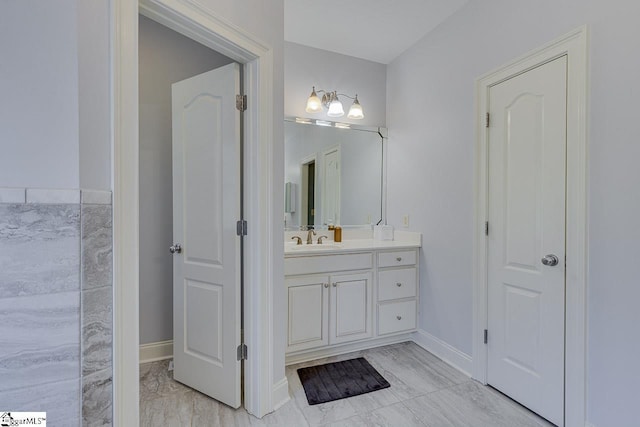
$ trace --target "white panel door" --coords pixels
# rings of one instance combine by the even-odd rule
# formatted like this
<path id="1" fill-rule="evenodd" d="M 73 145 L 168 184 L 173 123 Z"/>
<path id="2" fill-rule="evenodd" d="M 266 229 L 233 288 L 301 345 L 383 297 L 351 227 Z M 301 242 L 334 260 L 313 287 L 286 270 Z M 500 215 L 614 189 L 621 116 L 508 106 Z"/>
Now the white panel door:
<path id="1" fill-rule="evenodd" d="M 323 172 L 322 174 L 323 178 L 321 190 L 322 194 L 322 218 L 323 224 L 340 224 L 340 184 L 341 180 L 340 167 L 340 151 L 339 147 L 334 147 L 324 152 L 322 158 Z"/>
<path id="2" fill-rule="evenodd" d="M 566 56 L 555 60 L 493 86 L 489 95 L 490 126 L 489 131 L 489 229 L 488 246 L 488 383 L 557 425 L 563 425 L 564 401 L 565 225 L 566 125 L 566 85 L 567 65 Z M 542 259 L 547 255 L 557 257 L 558 265 L 545 265 Z"/>
<path id="3" fill-rule="evenodd" d="M 358 274 L 337 275 L 331 276 L 330 303 L 330 330 L 329 343 L 334 344 L 372 337 L 372 284 L 371 273 L 360 273 Z"/>
<path id="4" fill-rule="evenodd" d="M 237 346 L 241 343 L 240 239 L 236 234 L 236 222 L 240 217 L 240 117 L 235 105 L 235 97 L 239 92 L 239 65 L 230 64 L 172 85 L 173 143 L 173 212 L 174 242 L 182 246 L 182 252 L 174 254 L 173 307 L 174 333 L 174 378 L 179 381 L 234 408 L 241 405 L 241 363 L 237 359 Z"/>

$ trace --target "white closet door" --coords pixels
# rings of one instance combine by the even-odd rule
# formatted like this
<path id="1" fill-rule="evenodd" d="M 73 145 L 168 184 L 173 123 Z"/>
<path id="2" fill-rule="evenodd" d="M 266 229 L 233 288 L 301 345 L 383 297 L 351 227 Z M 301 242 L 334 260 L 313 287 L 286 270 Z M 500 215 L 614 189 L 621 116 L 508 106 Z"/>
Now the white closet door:
<path id="1" fill-rule="evenodd" d="M 562 57 L 493 86 L 490 90 L 489 167 L 488 315 L 488 383 L 554 423 L 562 426 L 564 415 L 565 273 L 564 265 L 565 253 L 566 102 L 567 59 Z"/>

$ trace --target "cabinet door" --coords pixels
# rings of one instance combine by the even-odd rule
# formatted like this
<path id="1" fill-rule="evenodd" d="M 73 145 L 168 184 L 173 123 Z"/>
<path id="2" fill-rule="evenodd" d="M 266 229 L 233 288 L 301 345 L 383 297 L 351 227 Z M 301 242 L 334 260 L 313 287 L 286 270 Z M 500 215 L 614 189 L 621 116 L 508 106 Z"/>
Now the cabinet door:
<path id="1" fill-rule="evenodd" d="M 329 343 L 334 344 L 372 337 L 372 273 L 360 273 L 356 274 L 335 275 L 331 276 L 330 331 Z"/>
<path id="2" fill-rule="evenodd" d="M 327 275 L 311 275 L 285 279 L 288 296 L 288 331 L 287 352 L 303 350 L 328 345 L 328 330 L 329 326 L 328 317 L 328 297 L 329 291 L 328 287 L 329 279 Z"/>

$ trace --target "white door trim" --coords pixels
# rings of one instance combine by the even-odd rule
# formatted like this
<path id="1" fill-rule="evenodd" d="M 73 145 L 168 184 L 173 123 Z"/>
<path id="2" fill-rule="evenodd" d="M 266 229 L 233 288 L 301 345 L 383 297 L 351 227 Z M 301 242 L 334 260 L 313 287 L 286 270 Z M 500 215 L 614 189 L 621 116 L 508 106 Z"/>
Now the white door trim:
<path id="1" fill-rule="evenodd" d="M 273 410 L 273 330 L 272 299 L 274 284 L 273 261 L 284 254 L 274 251 L 273 206 L 271 194 L 281 189 L 274 186 L 273 153 L 273 51 L 271 47 L 229 22 L 223 17 L 188 0 L 141 0 L 140 4 L 126 0 L 113 0 L 112 5 L 112 71 L 113 139 L 114 243 L 114 426 L 127 426 L 137 424 L 139 419 L 139 364 L 138 290 L 139 236 L 138 209 L 138 16 L 139 12 L 227 56 L 244 65 L 244 90 L 248 98 L 248 107 L 244 117 L 244 215 L 250 226 L 249 235 L 245 237 L 244 253 L 245 313 L 244 337 L 251 355 L 245 363 L 245 409 L 259 417 Z"/>
<path id="2" fill-rule="evenodd" d="M 585 426 L 586 416 L 586 296 L 588 256 L 587 239 L 587 167 L 588 163 L 587 140 L 587 95 L 588 33 L 585 25 L 539 48 L 481 77 L 476 80 L 476 139 L 475 166 L 474 253 L 473 377 L 486 385 L 487 361 L 487 348 L 483 341 L 483 333 L 488 321 L 487 304 L 487 242 L 485 238 L 485 223 L 487 216 L 488 178 L 487 133 L 485 125 L 489 87 L 563 55 L 567 55 L 568 60 L 567 109 L 567 163 L 566 294 L 565 351 L 565 427 Z"/>

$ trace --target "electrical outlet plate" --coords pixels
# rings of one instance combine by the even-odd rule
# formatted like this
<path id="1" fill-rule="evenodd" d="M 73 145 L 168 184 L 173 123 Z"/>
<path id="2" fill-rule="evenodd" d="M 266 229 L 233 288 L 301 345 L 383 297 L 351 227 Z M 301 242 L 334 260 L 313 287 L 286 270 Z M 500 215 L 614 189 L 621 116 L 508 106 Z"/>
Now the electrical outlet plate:
<path id="1" fill-rule="evenodd" d="M 404 227 L 408 227 L 409 225 L 409 215 L 404 215 L 402 219 L 402 223 Z"/>

